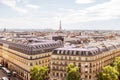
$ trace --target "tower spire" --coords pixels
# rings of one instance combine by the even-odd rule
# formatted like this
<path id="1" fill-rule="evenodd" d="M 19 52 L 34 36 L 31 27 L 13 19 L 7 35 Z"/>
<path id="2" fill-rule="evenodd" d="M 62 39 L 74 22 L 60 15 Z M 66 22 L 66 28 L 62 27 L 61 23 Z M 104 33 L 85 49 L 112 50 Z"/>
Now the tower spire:
<path id="1" fill-rule="evenodd" d="M 59 31 L 60 30 L 61 31 L 62 30 L 61 21 L 60 19 Z"/>

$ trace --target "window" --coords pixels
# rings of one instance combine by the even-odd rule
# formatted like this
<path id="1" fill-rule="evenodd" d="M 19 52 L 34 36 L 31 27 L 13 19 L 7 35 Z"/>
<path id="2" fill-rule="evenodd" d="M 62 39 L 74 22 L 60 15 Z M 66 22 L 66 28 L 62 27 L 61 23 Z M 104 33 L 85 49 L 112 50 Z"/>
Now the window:
<path id="1" fill-rule="evenodd" d="M 85 73 L 88 73 L 88 71 L 85 71 Z"/>
<path id="2" fill-rule="evenodd" d="M 64 52 L 64 50 L 62 50 L 61 53 L 62 55 Z"/>
<path id="3" fill-rule="evenodd" d="M 65 56 L 65 60 L 67 60 L 67 56 Z"/>
<path id="4" fill-rule="evenodd" d="M 55 73 L 53 71 L 53 76 L 55 76 Z"/>
<path id="5" fill-rule="evenodd" d="M 71 60 L 74 60 L 74 57 L 71 57 Z"/>
<path id="6" fill-rule="evenodd" d="M 92 63 L 90 63 L 90 67 L 92 67 Z"/>
<path id="7" fill-rule="evenodd" d="M 76 51 L 73 51 L 73 54 L 76 55 Z"/>
<path id="8" fill-rule="evenodd" d="M 79 60 L 79 57 L 76 57 L 76 60 Z"/>
<path id="9" fill-rule="evenodd" d="M 38 65 L 37 61 L 36 64 L 37 65 Z"/>
<path id="10" fill-rule="evenodd" d="M 59 73 L 56 73 L 57 76 L 59 76 Z"/>
<path id="11" fill-rule="evenodd" d="M 58 54 L 61 52 L 58 50 L 57 53 Z"/>
<path id="12" fill-rule="evenodd" d="M 30 66 L 33 66 L 32 62 L 31 64 L 30 62 Z"/>
<path id="13" fill-rule="evenodd" d="M 32 56 L 30 56 L 30 59 L 32 59 Z"/>
<path id="14" fill-rule="evenodd" d="M 61 60 L 63 60 L 63 56 L 61 56 Z"/>
<path id="15" fill-rule="evenodd" d="M 39 63 L 40 64 L 41 64 L 40 60 Z"/>
<path id="16" fill-rule="evenodd" d="M 63 59 L 65 59 L 65 56 L 63 56 Z"/>
<path id="17" fill-rule="evenodd" d="M 74 51 L 72 51 L 72 55 L 74 55 Z"/>
<path id="18" fill-rule="evenodd" d="M 61 77 L 63 77 L 63 74 L 61 72 Z"/>
<path id="19" fill-rule="evenodd" d="M 79 55 L 81 55 L 81 51 L 79 51 Z"/>
<path id="20" fill-rule="evenodd" d="M 88 68 L 85 68 L 85 72 L 88 72 Z"/>
<path id="21" fill-rule="evenodd" d="M 92 73 L 92 70 L 90 69 L 89 73 Z"/>
<path id="22" fill-rule="evenodd" d="M 91 75 L 90 74 L 89 79 L 91 79 Z"/>
<path id="23" fill-rule="evenodd" d="M 67 60 L 69 60 L 69 56 L 67 56 Z"/>
<path id="24" fill-rule="evenodd" d="M 68 51 L 66 49 L 65 53 L 67 56 Z"/>
<path id="25" fill-rule="evenodd" d="M 84 61 L 85 61 L 85 57 L 81 57 L 81 60 Z"/>
<path id="26" fill-rule="evenodd" d="M 79 53 L 80 52 L 76 51 L 76 55 L 79 55 Z"/>
<path id="27" fill-rule="evenodd" d="M 72 51 L 69 51 L 69 54 L 72 55 Z"/>
<path id="28" fill-rule="evenodd" d="M 81 67 L 81 63 L 79 63 L 79 67 Z"/>
<path id="29" fill-rule="evenodd" d="M 84 55 L 84 52 L 82 50 L 81 55 Z"/>
<path id="30" fill-rule="evenodd" d="M 89 76 L 85 75 L 85 79 L 86 78 Z"/>

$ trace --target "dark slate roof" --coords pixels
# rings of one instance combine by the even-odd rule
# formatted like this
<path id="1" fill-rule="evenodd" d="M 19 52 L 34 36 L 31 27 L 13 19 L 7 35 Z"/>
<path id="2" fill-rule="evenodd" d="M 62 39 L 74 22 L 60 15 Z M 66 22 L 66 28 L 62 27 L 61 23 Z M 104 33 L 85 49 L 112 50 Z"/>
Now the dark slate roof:
<path id="1" fill-rule="evenodd" d="M 83 48 L 68 48 L 66 47 L 62 48 L 58 48 L 53 51 L 53 54 L 60 55 L 69 55 L 82 56 L 92 56 L 103 53 L 104 52 L 105 52 L 119 48 L 120 48 L 120 44 L 115 45 L 103 46 L 96 47 L 98 46 L 89 47 Z"/>
<path id="2" fill-rule="evenodd" d="M 62 47 L 64 45 L 60 42 L 56 41 L 40 41 L 42 42 L 38 41 L 40 42 L 25 43 L 16 43 L 11 41 L 1 40 L 0 41 L 0 45 L 5 46 L 3 47 L 8 47 L 9 48 L 17 51 L 23 53 L 30 55 L 39 54 L 41 53 L 53 51 L 51 50 Z"/>

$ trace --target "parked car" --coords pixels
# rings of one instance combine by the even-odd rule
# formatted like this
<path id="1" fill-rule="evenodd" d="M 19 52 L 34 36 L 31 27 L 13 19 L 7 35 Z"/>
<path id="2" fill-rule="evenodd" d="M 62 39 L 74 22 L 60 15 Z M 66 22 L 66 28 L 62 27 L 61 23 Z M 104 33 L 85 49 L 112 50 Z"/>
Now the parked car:
<path id="1" fill-rule="evenodd" d="M 12 73 L 13 77 L 16 77 L 17 74 L 14 70 Z"/>
<path id="2" fill-rule="evenodd" d="M 10 80 L 6 77 L 2 77 L 2 80 Z"/>
<path id="3" fill-rule="evenodd" d="M 4 67 L 2 67 L 2 69 L 4 72 L 5 73 L 6 73 L 8 77 L 11 77 L 12 75 L 11 71 Z"/>
<path id="4" fill-rule="evenodd" d="M 1 65 L 3 64 L 0 64 L 0 68 L 1 70 L 3 66 Z"/>

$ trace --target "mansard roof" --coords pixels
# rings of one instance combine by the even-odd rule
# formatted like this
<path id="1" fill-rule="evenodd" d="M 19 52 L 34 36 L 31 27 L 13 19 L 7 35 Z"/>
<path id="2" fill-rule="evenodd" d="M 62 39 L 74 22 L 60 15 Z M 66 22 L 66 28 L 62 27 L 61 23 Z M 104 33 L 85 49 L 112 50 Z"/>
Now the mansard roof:
<path id="1" fill-rule="evenodd" d="M 31 55 L 42 53 L 47 52 L 53 51 L 52 50 L 63 46 L 64 45 L 60 42 L 56 41 L 45 40 L 44 42 L 44 40 L 33 42 L 32 41 L 28 42 L 17 42 L 19 43 L 15 42 L 3 40 L 0 40 L 0 45 L 2 45 L 3 46 L 17 51 L 20 52 Z"/>
<path id="2" fill-rule="evenodd" d="M 104 52 L 105 52 L 119 48 L 120 48 L 120 44 L 115 44 L 117 45 L 113 45 L 99 46 L 92 46 L 94 47 L 90 46 L 92 47 L 78 48 L 72 48 L 68 47 L 70 48 L 65 47 L 61 48 L 58 48 L 53 51 L 53 54 L 60 55 L 73 55 L 78 56 L 76 55 L 81 56 L 92 56 L 100 54 Z"/>

